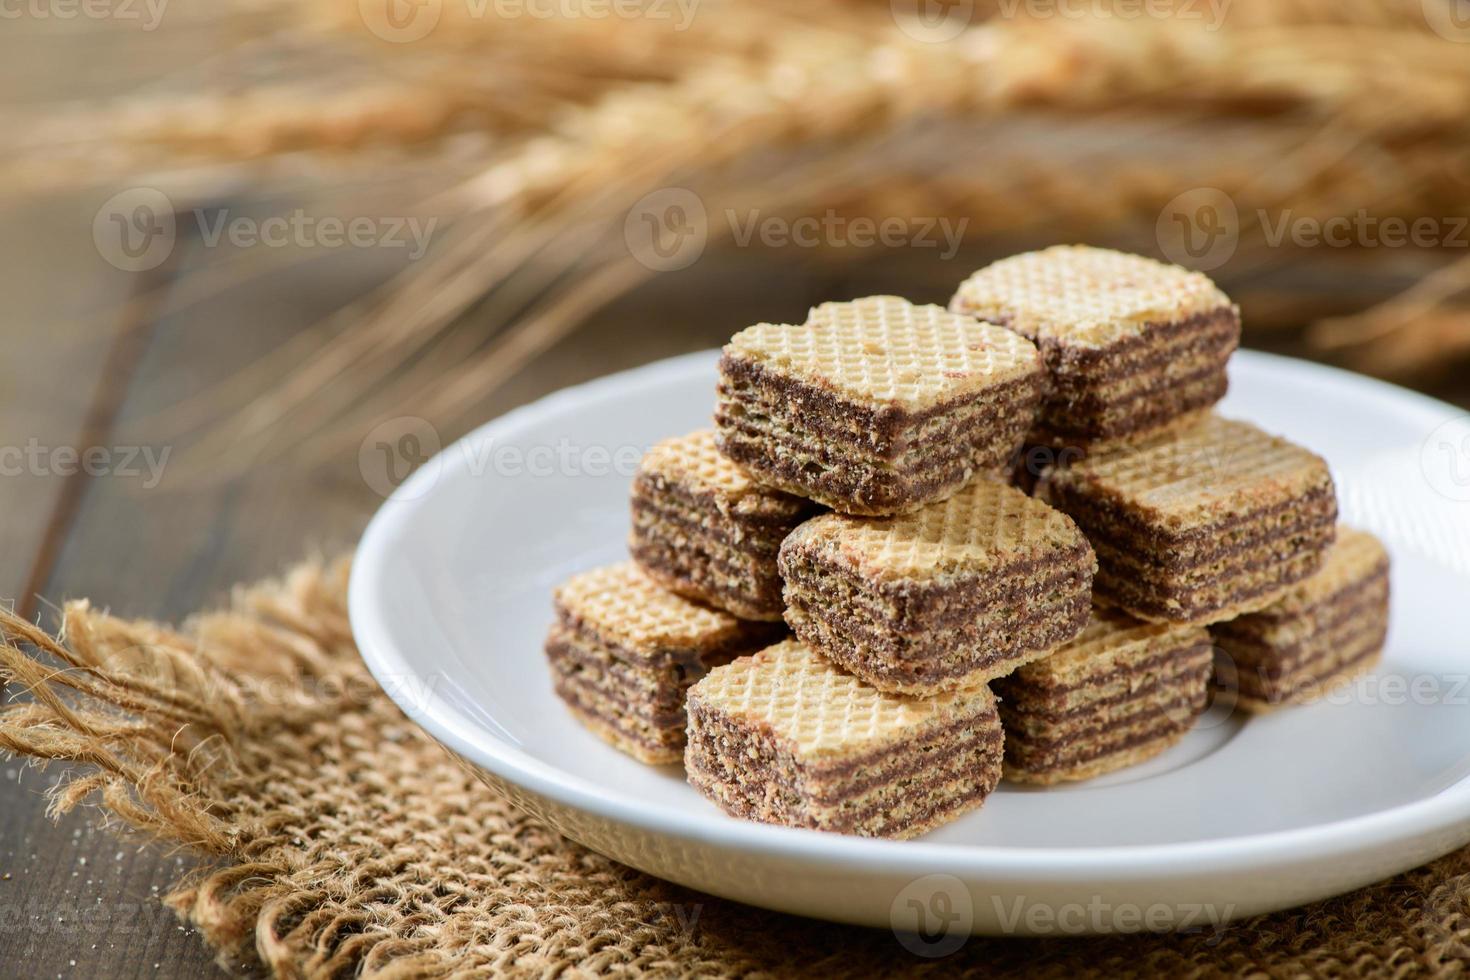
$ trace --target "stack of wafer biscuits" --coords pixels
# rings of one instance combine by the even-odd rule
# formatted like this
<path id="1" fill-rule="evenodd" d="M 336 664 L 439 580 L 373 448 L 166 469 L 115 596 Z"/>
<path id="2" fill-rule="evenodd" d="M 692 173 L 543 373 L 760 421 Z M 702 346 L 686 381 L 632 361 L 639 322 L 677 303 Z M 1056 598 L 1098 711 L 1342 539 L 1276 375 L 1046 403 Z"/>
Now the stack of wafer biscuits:
<path id="1" fill-rule="evenodd" d="M 819 305 L 798 324 L 759 324 L 736 333 L 719 362 L 713 427 L 653 446 L 632 483 L 631 562 L 583 574 L 560 588 L 547 648 L 557 692 L 589 730 L 644 762 L 683 761 L 690 784 L 734 817 L 844 833 L 909 838 L 981 805 L 1001 778 L 1039 785 L 1092 778 L 1158 755 L 1183 738 L 1206 705 L 1212 677 L 1252 710 L 1290 703 L 1371 663 L 1383 646 L 1387 621 L 1387 555 L 1367 533 L 1338 529 L 1334 481 L 1320 457 L 1247 423 L 1214 415 L 1240 328 L 1238 308 L 1205 276 L 1140 257 L 1077 246 L 1021 255 L 979 271 L 962 285 L 947 310 L 885 295 Z"/>
<path id="2" fill-rule="evenodd" d="M 736 465 L 715 450 L 713 432 L 704 430 L 662 441 L 645 454 L 632 484 L 629 550 L 633 561 L 591 570 L 570 579 L 554 592 L 555 619 L 544 646 L 558 696 L 589 731 L 638 760 L 654 764 L 680 762 L 686 744 L 685 699 L 688 689 L 711 668 L 756 651 L 786 635 L 776 552 L 785 536 L 819 508 L 811 502 L 753 482 Z"/>

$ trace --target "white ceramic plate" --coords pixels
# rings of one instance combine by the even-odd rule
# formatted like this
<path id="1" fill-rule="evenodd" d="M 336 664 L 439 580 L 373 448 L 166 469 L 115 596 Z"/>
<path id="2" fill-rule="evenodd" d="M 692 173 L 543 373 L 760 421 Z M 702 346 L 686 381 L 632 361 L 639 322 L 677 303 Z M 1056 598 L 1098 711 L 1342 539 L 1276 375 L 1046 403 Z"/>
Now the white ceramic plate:
<path id="1" fill-rule="evenodd" d="M 354 634 L 374 675 L 407 713 L 500 789 L 567 836 L 623 863 L 704 891 L 782 911 L 921 932 L 910 940 L 927 949 L 963 933 L 1043 933 L 1210 927 L 1220 920 L 1306 903 L 1389 876 L 1470 842 L 1470 421 L 1448 406 L 1384 384 L 1306 363 L 1243 352 L 1232 363 L 1232 391 L 1221 412 L 1249 419 L 1325 454 L 1338 480 L 1344 518 L 1383 536 L 1393 553 L 1393 622 L 1386 658 L 1376 673 L 1321 703 L 1243 722 L 1215 706 L 1178 747 L 1144 765 L 1087 783 L 1039 792 L 1003 785 L 981 810 L 914 842 L 870 840 L 745 823 L 727 817 L 689 788 L 677 767 L 649 768 L 621 755 L 579 727 L 553 695 L 541 651 L 553 586 L 572 572 L 623 557 L 630 472 L 643 448 L 664 437 L 710 424 L 715 354 L 676 358 L 562 392 L 494 421 L 427 462 L 387 501 L 366 532 L 351 576 L 350 605 Z"/>

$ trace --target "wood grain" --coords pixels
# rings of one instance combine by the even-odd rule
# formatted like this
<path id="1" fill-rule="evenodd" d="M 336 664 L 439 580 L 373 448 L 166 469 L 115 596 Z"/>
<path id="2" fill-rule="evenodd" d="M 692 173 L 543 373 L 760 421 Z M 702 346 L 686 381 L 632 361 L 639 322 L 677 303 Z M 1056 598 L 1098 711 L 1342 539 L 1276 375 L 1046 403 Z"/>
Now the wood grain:
<path id="1" fill-rule="evenodd" d="M 96 444 L 169 448 L 168 462 L 156 487 L 134 477 L 90 477 L 79 484 L 53 548 L 34 538 L 17 546 L 34 555 L 29 576 L 49 605 L 84 595 L 122 615 L 172 619 L 223 601 L 234 584 L 272 574 L 313 551 L 332 553 L 348 549 L 381 500 L 358 471 L 356 437 L 332 458 L 307 463 L 288 457 L 252 463 L 241 476 L 214 482 L 196 472 L 191 445 L 159 441 L 160 418 L 183 400 L 205 393 L 393 270 L 393 261 L 345 254 L 271 276 L 269 291 L 248 283 L 183 312 L 128 326 L 122 353 L 81 346 L 109 383 L 57 421 L 67 438 L 84 426 Z M 193 865 L 189 855 L 170 854 L 94 828 L 77 814 L 55 825 L 45 818 L 42 796 L 51 774 L 25 770 L 12 760 L 0 772 L 0 877 L 0 938 L 0 959 L 16 965 L 23 977 L 217 975 L 210 953 L 158 903 L 158 895 Z M 472 425 L 558 388 L 663 356 L 709 347 L 734 331 L 743 316 L 775 317 L 818 301 L 830 284 L 783 263 L 754 258 L 724 270 L 702 267 L 676 280 L 660 280 L 600 315 L 462 419 L 434 420 L 445 442 Z M 194 243 L 181 244 L 180 277 L 225 260 Z"/>

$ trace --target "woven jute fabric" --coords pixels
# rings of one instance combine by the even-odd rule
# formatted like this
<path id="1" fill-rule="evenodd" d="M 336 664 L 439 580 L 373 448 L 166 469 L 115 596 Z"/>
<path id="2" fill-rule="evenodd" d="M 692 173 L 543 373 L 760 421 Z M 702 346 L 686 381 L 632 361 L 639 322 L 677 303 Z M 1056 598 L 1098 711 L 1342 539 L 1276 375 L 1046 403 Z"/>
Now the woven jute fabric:
<path id="1" fill-rule="evenodd" d="M 88 802 L 164 843 L 200 851 L 207 869 L 175 884 L 165 900 L 231 962 L 257 960 L 273 975 L 292 977 L 576 976 L 639 971 L 662 975 L 875 975 L 916 973 L 1035 976 L 1464 976 L 1470 969 L 1470 849 L 1350 895 L 1303 909 L 1183 934 L 1028 940 L 971 938 L 948 957 L 925 959 L 889 931 L 838 926 L 755 910 L 655 880 L 573 844 L 507 803 L 402 716 L 367 674 L 352 643 L 345 608 L 346 565 L 301 567 L 280 581 L 239 591 L 229 611 L 198 616 L 176 629 L 113 618 L 81 602 L 66 606 L 56 636 L 9 615 L 0 666 L 13 688 L 31 691 L 0 713 L 0 746 L 14 753 L 72 764 L 54 792 L 59 812 Z"/>

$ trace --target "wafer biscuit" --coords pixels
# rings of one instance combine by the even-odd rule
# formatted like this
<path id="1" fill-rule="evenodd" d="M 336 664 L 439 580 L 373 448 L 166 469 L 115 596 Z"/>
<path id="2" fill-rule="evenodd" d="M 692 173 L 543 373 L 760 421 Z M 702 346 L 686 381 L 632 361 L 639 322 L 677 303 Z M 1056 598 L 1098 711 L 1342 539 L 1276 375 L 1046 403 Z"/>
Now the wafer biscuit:
<path id="1" fill-rule="evenodd" d="M 1094 586 L 1097 600 L 1148 621 L 1206 623 L 1223 621 L 1270 604 L 1288 587 L 1315 572 L 1333 539 L 1337 510 L 1333 481 L 1324 460 L 1314 454 L 1246 423 L 1211 415 L 1196 426 L 1122 450 L 1091 455 L 1070 465 L 1045 471 L 1035 493 L 1074 518 L 1090 539 L 1100 565 Z"/>
<path id="2" fill-rule="evenodd" d="M 801 522 L 818 509 L 808 500 L 756 484 L 736 465 L 717 451 L 712 430 L 701 431 L 661 442 L 644 456 L 633 483 L 630 553 L 648 575 L 673 592 L 722 608 L 741 618 L 780 621 L 782 617 L 781 583 L 776 561 L 779 543 Z"/>
<path id="3" fill-rule="evenodd" d="M 985 686 L 922 700 L 885 694 L 827 662 L 793 639 L 713 671 L 690 690 L 686 772 L 695 788 L 734 816 L 791 826 L 867 836 L 906 838 L 925 832 L 982 804 L 1000 778 L 1002 735 L 993 696 Z"/>
<path id="4" fill-rule="evenodd" d="M 557 617 L 544 647 L 552 669 L 555 691 L 577 718 L 604 740 L 642 761 L 656 764 L 679 761 L 683 753 L 686 722 L 684 703 L 687 688 L 712 667 L 763 647 L 785 631 L 775 624 L 747 622 L 681 598 L 659 587 L 630 561 L 578 574 L 559 587 L 553 596 Z"/>
<path id="5" fill-rule="evenodd" d="M 1148 624 L 1111 612 L 1098 610 L 1085 630 L 1070 643 L 993 684 L 1006 734 L 1005 777 L 1016 781 L 1043 785 L 1090 778 L 1143 761 L 1163 751 L 1183 737 L 1207 703 L 1213 657 L 1209 632 L 1201 627 Z"/>
<path id="6" fill-rule="evenodd" d="M 951 300 L 951 309 L 1014 329 L 1038 344 L 1046 363 L 1050 383 L 1040 422 L 1030 439 L 1044 445 L 1103 448 L 1140 438 L 1211 407 L 1227 389 L 1226 362 L 1240 340 L 1240 312 L 1207 276 L 1139 256 L 1084 246 L 1059 246 L 1001 260 L 973 274 Z"/>
<path id="7" fill-rule="evenodd" d="M 932 306 L 915 306 L 897 297 L 877 296 L 815 307 L 802 325 L 760 324 L 739 332 L 725 348 L 720 367 L 716 420 L 720 449 L 762 482 L 812 499 L 848 514 L 889 514 L 909 511 L 953 493 L 976 473 L 1003 468 L 1035 421 L 1045 376 L 1036 347 L 1016 333 Z"/>
<path id="8" fill-rule="evenodd" d="M 1216 684 L 1232 694 L 1240 706 L 1252 712 L 1315 700 L 1329 687 L 1372 667 L 1382 653 L 1387 631 L 1389 610 L 1389 558 L 1382 544 L 1369 533 L 1339 525 L 1337 539 L 1318 572 L 1294 586 L 1267 608 L 1211 627 L 1217 646 Z"/>
<path id="9" fill-rule="evenodd" d="M 1091 583 L 1096 563 L 1090 546 L 1071 519 L 1014 488 L 994 480 L 978 479 L 949 499 L 892 519 L 826 514 L 804 523 L 783 542 L 779 558 L 789 625 L 808 646 L 880 690 L 920 695 L 976 684 L 1004 674 L 1072 638 L 1089 620 Z"/>

